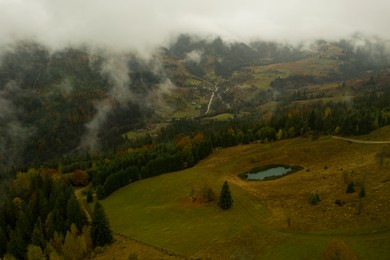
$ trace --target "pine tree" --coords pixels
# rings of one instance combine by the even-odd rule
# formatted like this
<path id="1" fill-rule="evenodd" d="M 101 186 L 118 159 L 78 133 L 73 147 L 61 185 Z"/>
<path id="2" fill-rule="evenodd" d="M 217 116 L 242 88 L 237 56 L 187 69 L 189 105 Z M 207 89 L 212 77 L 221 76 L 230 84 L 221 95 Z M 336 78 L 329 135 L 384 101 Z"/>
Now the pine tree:
<path id="1" fill-rule="evenodd" d="M 96 188 L 96 196 L 98 200 L 101 200 L 105 198 L 106 196 L 104 187 L 102 185 L 98 185 Z"/>
<path id="2" fill-rule="evenodd" d="M 29 217 L 26 213 L 26 207 L 24 206 L 22 206 L 16 223 L 16 228 L 19 229 L 20 233 L 21 234 L 23 239 L 26 244 L 27 246 L 29 242 L 30 241 L 33 230 L 33 226 Z"/>
<path id="3" fill-rule="evenodd" d="M 87 199 L 87 203 L 89 203 L 93 202 L 93 193 L 91 188 L 90 188 L 88 189 L 87 190 L 86 195 Z"/>
<path id="4" fill-rule="evenodd" d="M 80 231 L 82 227 L 87 222 L 79 203 L 77 200 L 76 196 L 72 193 L 68 200 L 66 207 L 67 213 L 67 220 L 66 218 L 67 225 L 67 229 L 69 229 L 72 223 L 76 224 L 77 227 Z"/>
<path id="5" fill-rule="evenodd" d="M 33 230 L 31 241 L 31 244 L 37 246 L 38 246 L 43 249 L 46 247 L 46 242 L 43 231 L 41 220 L 42 219 L 38 218 Z"/>
<path id="6" fill-rule="evenodd" d="M 225 181 L 222 187 L 219 199 L 218 205 L 221 209 L 226 210 L 231 208 L 232 206 L 233 201 L 231 195 L 231 194 L 228 183 L 229 182 Z"/>
<path id="7" fill-rule="evenodd" d="M 11 232 L 10 238 L 7 244 L 7 252 L 11 254 L 18 259 L 24 259 L 25 256 L 27 251 L 27 244 L 25 240 L 23 238 L 22 233 L 19 227 L 12 231 Z"/>
<path id="8" fill-rule="evenodd" d="M 108 218 L 105 213 L 102 205 L 98 202 L 96 202 L 92 218 L 91 231 L 91 238 L 95 247 L 98 246 L 104 246 L 104 245 L 112 243 L 113 239 L 112 233 L 109 222 Z"/>
<path id="9" fill-rule="evenodd" d="M 5 231 L 4 231 L 1 226 L 0 229 L 0 259 L 4 255 L 6 251 L 7 239 Z"/>

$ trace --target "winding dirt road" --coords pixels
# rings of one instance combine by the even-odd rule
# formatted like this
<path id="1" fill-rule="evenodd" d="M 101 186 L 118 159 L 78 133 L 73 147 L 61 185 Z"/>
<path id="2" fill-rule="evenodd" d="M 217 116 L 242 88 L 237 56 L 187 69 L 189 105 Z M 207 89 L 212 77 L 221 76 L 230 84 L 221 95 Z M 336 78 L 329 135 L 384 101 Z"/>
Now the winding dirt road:
<path id="1" fill-rule="evenodd" d="M 331 135 L 331 137 L 335 139 L 342 140 L 355 143 L 368 144 L 390 144 L 390 141 L 373 141 L 359 140 L 347 138 L 339 137 L 340 136 L 335 136 Z"/>

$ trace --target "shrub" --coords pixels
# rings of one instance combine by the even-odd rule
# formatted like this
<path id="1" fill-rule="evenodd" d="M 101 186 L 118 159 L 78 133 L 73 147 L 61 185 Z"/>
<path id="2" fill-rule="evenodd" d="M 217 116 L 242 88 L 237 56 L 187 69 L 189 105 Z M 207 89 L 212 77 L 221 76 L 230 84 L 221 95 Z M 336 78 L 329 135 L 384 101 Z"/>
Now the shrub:
<path id="1" fill-rule="evenodd" d="M 207 203 L 215 200 L 215 195 L 213 190 L 209 187 L 206 186 L 202 188 L 201 192 L 202 198 L 201 197 L 202 202 L 206 202 Z"/>
<path id="2" fill-rule="evenodd" d="M 346 193 L 351 193 L 355 192 L 355 185 L 353 181 L 349 182 L 346 188 Z"/>
<path id="3" fill-rule="evenodd" d="M 366 195 L 364 186 L 362 186 L 360 191 L 359 194 L 360 199 L 361 198 L 365 197 L 365 195 Z"/>
<path id="4" fill-rule="evenodd" d="M 309 198 L 309 203 L 313 205 L 315 205 L 319 203 L 320 201 L 320 199 L 318 193 L 312 193 Z"/>

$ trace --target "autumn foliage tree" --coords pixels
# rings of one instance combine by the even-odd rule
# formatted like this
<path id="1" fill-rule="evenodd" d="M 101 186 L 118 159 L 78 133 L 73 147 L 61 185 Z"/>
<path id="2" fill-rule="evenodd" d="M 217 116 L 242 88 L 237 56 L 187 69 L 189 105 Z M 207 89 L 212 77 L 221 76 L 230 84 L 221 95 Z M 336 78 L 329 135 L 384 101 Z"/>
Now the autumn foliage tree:
<path id="1" fill-rule="evenodd" d="M 89 176 L 87 172 L 82 170 L 76 169 L 71 175 L 71 180 L 73 184 L 73 185 L 78 186 L 85 186 L 88 184 L 89 180 Z"/>

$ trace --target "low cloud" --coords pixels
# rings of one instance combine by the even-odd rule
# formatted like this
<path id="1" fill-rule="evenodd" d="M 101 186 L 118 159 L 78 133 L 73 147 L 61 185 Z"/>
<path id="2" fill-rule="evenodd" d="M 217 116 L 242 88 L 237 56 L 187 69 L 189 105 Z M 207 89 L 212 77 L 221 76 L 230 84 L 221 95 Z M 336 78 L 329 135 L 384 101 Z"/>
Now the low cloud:
<path id="1" fill-rule="evenodd" d="M 197 64 L 198 66 L 201 61 L 203 55 L 203 51 L 199 50 L 194 50 L 186 54 L 185 59 L 187 61 L 193 62 Z"/>
<path id="2" fill-rule="evenodd" d="M 101 66 L 100 71 L 102 76 L 107 79 L 111 87 L 106 98 L 96 103 L 95 107 L 97 111 L 91 121 L 86 124 L 86 132 L 82 138 L 81 148 L 90 151 L 94 151 L 99 149 L 99 133 L 109 114 L 112 110 L 115 103 L 117 103 L 122 107 L 132 100 L 134 94 L 129 90 L 130 82 L 128 62 L 128 58 L 125 56 L 113 55 L 109 55 L 104 60 Z"/>
<path id="3" fill-rule="evenodd" d="M 5 88 L 0 93 L 0 173 L 3 173 L 9 170 L 10 168 L 18 166 L 22 160 L 21 155 L 27 141 L 35 133 L 35 127 L 22 125 L 22 124 L 18 119 L 18 115 L 20 112 L 10 99 L 8 99 L 10 95 L 14 95 L 20 90 L 16 84 L 12 82 L 7 83 Z"/>
<path id="4" fill-rule="evenodd" d="M 172 36 L 181 33 L 186 33 L 206 35 L 219 35 L 227 39 L 243 41 L 254 39 L 289 41 L 297 41 L 320 38 L 331 39 L 340 38 L 350 35 L 355 32 L 361 32 L 370 35 L 377 35 L 384 38 L 388 38 L 388 10 L 390 10 L 390 2 L 386 0 L 377 0 L 361 2 L 350 0 L 321 0 L 317 1 L 303 0 L 294 1 L 286 0 L 263 1 L 247 0 L 240 1 L 226 0 L 208 1 L 204 0 L 194 1 L 180 1 L 172 0 L 156 1 L 150 0 L 138 1 L 132 0 L 128 1 L 120 0 L 107 1 L 103 0 L 85 0 L 81 1 L 73 0 L 64 1 L 52 0 L 0 0 L 0 44 L 11 43 L 16 40 L 25 39 L 34 39 L 49 45 L 55 48 L 86 43 L 92 45 L 118 50 L 136 50 L 142 55 L 149 55 L 151 49 L 168 42 Z"/>

